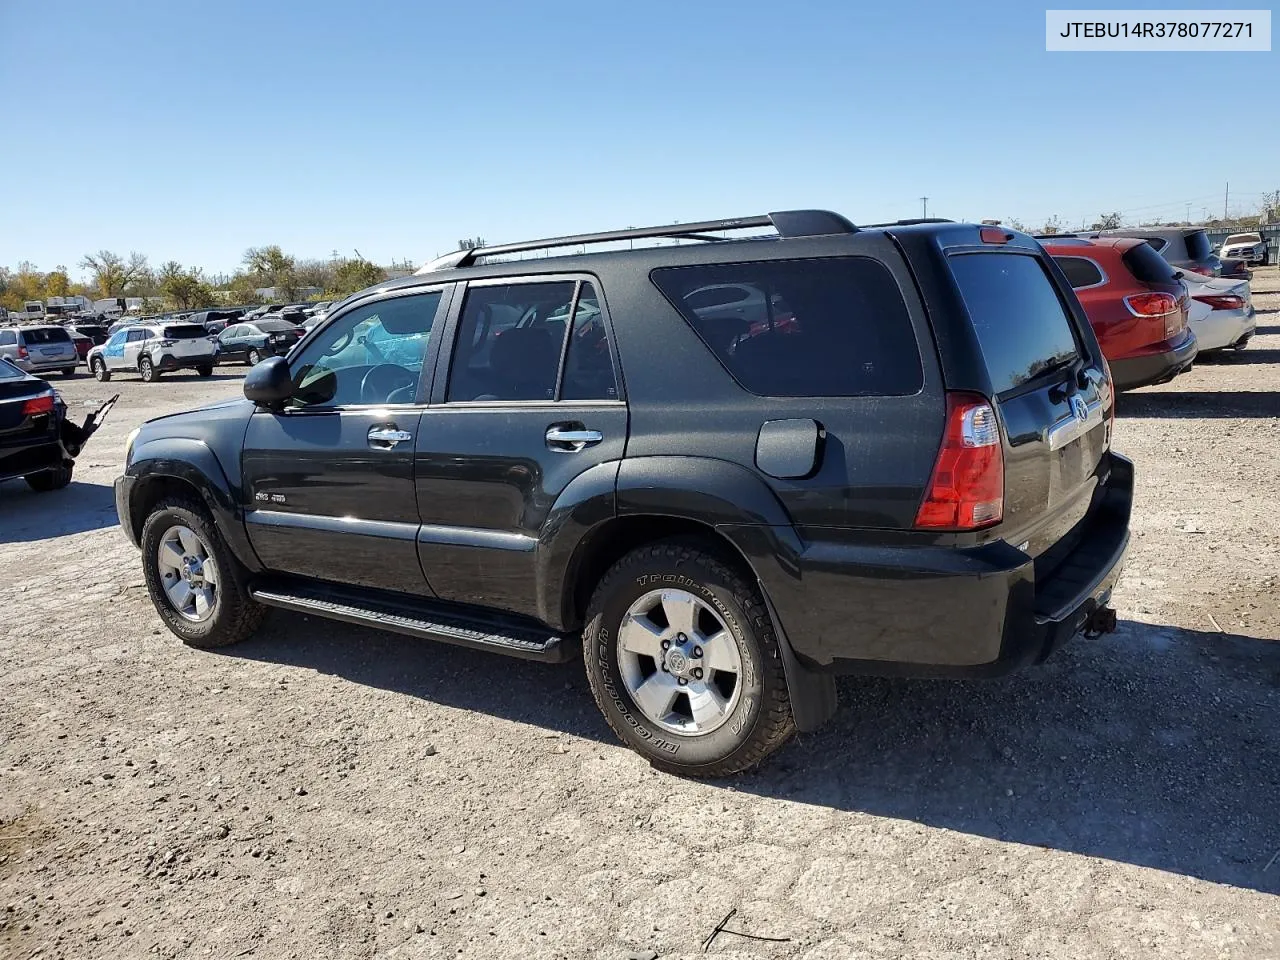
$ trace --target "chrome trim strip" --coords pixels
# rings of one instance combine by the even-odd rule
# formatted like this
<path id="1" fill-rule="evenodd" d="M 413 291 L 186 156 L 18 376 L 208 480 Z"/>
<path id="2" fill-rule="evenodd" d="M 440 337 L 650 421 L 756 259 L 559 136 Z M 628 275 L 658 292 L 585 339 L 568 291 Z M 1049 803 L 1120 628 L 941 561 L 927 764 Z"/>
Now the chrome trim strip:
<path id="1" fill-rule="evenodd" d="M 249 511 L 245 515 L 246 523 L 279 528 L 297 528 L 315 531 L 362 535 L 381 539 L 404 540 L 416 540 L 420 524 L 360 519 L 352 517 L 338 517 L 302 514 L 258 509 Z"/>
<path id="2" fill-rule="evenodd" d="M 1046 438 L 1051 451 L 1059 450 L 1087 433 L 1103 422 L 1103 406 L 1100 400 L 1095 400 L 1086 404 L 1086 417 L 1082 420 L 1071 415 L 1061 418 L 1048 428 Z"/>

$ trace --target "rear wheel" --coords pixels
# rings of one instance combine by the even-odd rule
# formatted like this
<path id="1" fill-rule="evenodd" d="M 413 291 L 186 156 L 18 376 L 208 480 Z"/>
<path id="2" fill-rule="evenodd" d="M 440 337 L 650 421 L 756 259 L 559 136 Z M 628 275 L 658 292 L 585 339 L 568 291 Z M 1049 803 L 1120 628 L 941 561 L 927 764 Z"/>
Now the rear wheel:
<path id="1" fill-rule="evenodd" d="M 196 371 L 200 377 L 205 378 L 212 376 L 213 368 L 211 365 L 201 365 L 196 367 Z"/>
<path id="2" fill-rule="evenodd" d="M 101 382 L 106 382 L 110 380 L 111 376 L 110 372 L 107 368 L 104 361 L 101 357 L 95 357 L 91 364 L 91 370 L 95 379 Z"/>
<path id="3" fill-rule="evenodd" d="M 158 379 L 159 374 L 150 358 L 144 356 L 139 363 L 139 370 L 142 380 L 147 383 L 151 383 Z"/>
<path id="4" fill-rule="evenodd" d="M 188 645 L 199 648 L 211 648 L 229 645 L 253 634 L 266 611 L 248 595 L 247 572 L 230 551 L 204 506 L 193 498 L 173 498 L 158 503 L 144 522 L 141 539 L 144 578 L 155 608 L 168 628 Z"/>
<path id="5" fill-rule="evenodd" d="M 60 467 L 50 470 L 28 475 L 24 478 L 29 487 L 36 492 L 50 492 L 62 489 L 68 486 L 72 479 L 74 463 L 66 460 Z"/>
<path id="6" fill-rule="evenodd" d="M 249 350 L 247 354 L 247 361 L 250 366 L 255 366 L 261 361 L 261 353 L 255 348 Z"/>
<path id="7" fill-rule="evenodd" d="M 76 367 L 68 367 L 61 370 L 62 375 L 69 378 L 74 376 L 76 372 Z"/>
<path id="8" fill-rule="evenodd" d="M 585 667 L 595 700 L 618 737 L 661 769 L 690 776 L 725 776 L 753 768 L 778 749 L 794 731 L 784 672 L 771 620 L 755 585 L 705 547 L 695 542 L 668 541 L 637 549 L 620 560 L 598 584 L 589 605 L 583 636 Z"/>

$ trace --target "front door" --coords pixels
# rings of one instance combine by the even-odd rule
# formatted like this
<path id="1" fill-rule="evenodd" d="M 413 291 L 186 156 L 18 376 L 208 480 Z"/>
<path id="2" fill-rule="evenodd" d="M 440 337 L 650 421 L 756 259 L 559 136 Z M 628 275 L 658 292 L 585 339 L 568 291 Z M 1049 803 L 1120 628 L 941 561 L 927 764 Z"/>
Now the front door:
<path id="1" fill-rule="evenodd" d="M 426 575 L 440 598 L 488 606 L 537 617 L 551 612 L 538 610 L 537 556 L 541 534 L 557 499 L 571 482 L 597 466 L 620 461 L 626 445 L 628 413 L 620 392 L 606 314 L 594 278 L 576 277 L 488 281 L 470 283 L 454 323 L 448 383 L 437 382 L 418 431 L 416 475 L 420 516 L 420 558 Z M 613 480 L 601 477 L 602 489 L 611 490 Z"/>
<path id="2" fill-rule="evenodd" d="M 144 344 L 151 337 L 151 331 L 147 328 L 134 327 L 128 329 L 121 354 L 108 360 L 108 364 L 116 369 L 131 370 L 136 370 Z"/>
<path id="3" fill-rule="evenodd" d="M 257 410 L 251 418 L 244 445 L 243 472 L 247 527 L 255 551 L 268 570 L 331 581 L 427 595 L 431 593 L 417 558 L 418 509 L 414 484 L 414 447 L 429 383 L 428 345 L 446 290 L 438 288 L 364 301 L 344 312 L 290 362 L 295 394 L 282 411 Z"/>

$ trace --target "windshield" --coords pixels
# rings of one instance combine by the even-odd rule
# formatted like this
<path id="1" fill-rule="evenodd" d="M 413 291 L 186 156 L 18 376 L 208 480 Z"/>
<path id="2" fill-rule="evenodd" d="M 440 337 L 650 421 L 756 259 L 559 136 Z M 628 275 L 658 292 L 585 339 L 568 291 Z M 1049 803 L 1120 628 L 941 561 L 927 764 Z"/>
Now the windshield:
<path id="1" fill-rule="evenodd" d="M 3 358 L 0 358 L 0 380 L 6 380 L 23 379 L 26 375 L 19 369 Z"/>
<path id="2" fill-rule="evenodd" d="M 1241 243 L 1247 244 L 1258 243 L 1261 239 L 1259 234 L 1241 234 L 1229 236 L 1225 242 L 1227 245 Z"/>

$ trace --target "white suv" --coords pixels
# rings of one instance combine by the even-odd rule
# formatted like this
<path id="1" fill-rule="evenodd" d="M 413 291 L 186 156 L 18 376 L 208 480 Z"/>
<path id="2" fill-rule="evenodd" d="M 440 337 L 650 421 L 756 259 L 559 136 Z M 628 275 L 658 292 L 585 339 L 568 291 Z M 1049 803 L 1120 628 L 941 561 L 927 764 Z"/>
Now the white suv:
<path id="1" fill-rule="evenodd" d="M 116 331 L 105 343 L 92 348 L 87 357 L 89 368 L 98 381 L 108 381 L 114 372 L 137 371 L 145 382 L 154 382 L 161 373 L 193 368 L 202 377 L 209 377 L 213 371 L 216 349 L 214 340 L 202 325 L 191 323 L 131 325 Z"/>

